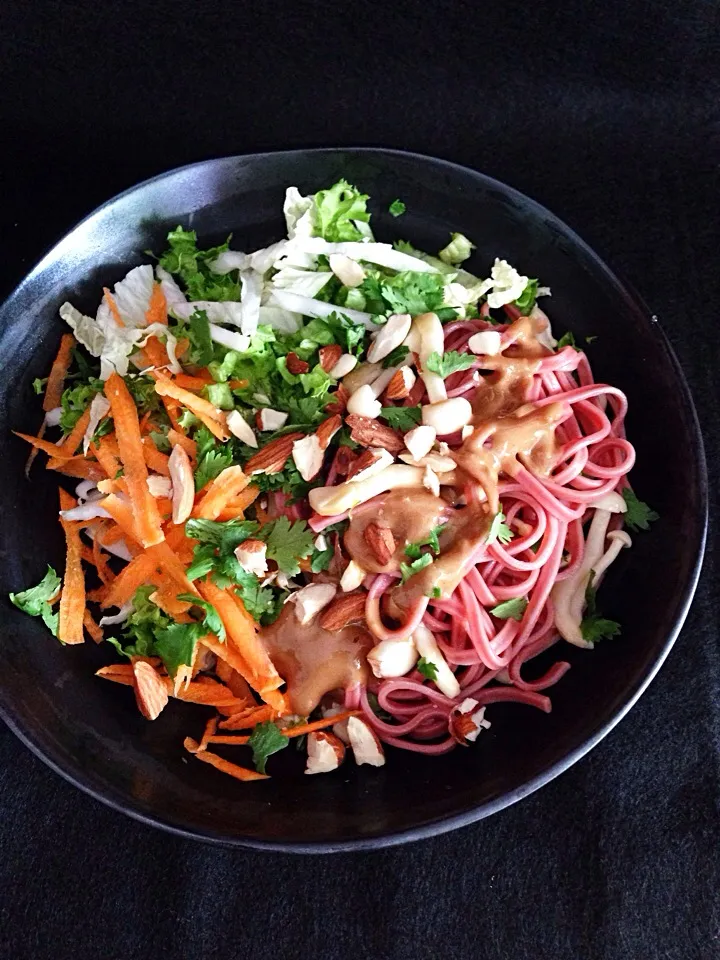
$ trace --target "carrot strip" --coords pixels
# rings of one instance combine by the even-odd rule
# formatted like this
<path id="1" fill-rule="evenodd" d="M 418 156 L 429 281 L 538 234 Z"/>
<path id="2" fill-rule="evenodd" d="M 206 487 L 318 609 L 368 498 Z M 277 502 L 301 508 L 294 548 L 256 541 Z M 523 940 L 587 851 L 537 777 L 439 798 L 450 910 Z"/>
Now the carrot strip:
<path id="1" fill-rule="evenodd" d="M 83 544 L 81 546 L 81 558 L 83 562 L 87 563 L 92 566 L 95 566 L 95 562 L 92 549 Z"/>
<path id="2" fill-rule="evenodd" d="M 150 595 L 150 600 L 164 612 L 178 622 L 185 623 L 191 622 L 192 618 L 187 614 L 191 606 L 189 603 L 177 599 L 177 586 L 172 582 L 169 583 L 164 581 L 158 585 L 158 589 Z"/>
<path id="3" fill-rule="evenodd" d="M 198 542 L 186 537 L 184 525 L 180 525 L 168 524 L 167 528 L 166 541 L 168 546 L 185 565 L 189 565 L 192 561 L 195 543 Z"/>
<path id="4" fill-rule="evenodd" d="M 114 525 L 109 527 L 103 535 L 103 546 L 105 546 L 116 543 L 124 537 L 124 531 L 115 523 Z"/>
<path id="5" fill-rule="evenodd" d="M 148 339 L 143 349 L 143 351 L 150 365 L 156 367 L 164 367 L 168 365 L 169 360 L 165 346 L 154 336 Z"/>
<path id="6" fill-rule="evenodd" d="M 175 401 L 166 397 L 161 397 L 162 401 L 169 419 L 170 419 L 173 429 L 184 436 L 184 432 L 178 421 L 178 414 L 181 406 Z"/>
<path id="7" fill-rule="evenodd" d="M 54 459 L 47 462 L 46 467 L 64 475 L 78 479 L 86 479 L 95 482 L 103 479 L 105 475 L 99 465 L 80 456 L 67 460 L 60 460 Z"/>
<path id="8" fill-rule="evenodd" d="M 216 735 L 214 734 L 207 737 L 205 744 L 209 743 L 214 744 L 237 745 L 246 745 L 251 737 L 244 735 Z M 204 748 L 201 742 L 201 749 L 205 749 Z"/>
<path id="9" fill-rule="evenodd" d="M 104 634 L 102 629 L 95 621 L 89 611 L 86 608 L 83 619 L 83 624 L 85 629 L 93 640 L 97 643 L 104 641 Z"/>
<path id="10" fill-rule="evenodd" d="M 258 724 L 274 719 L 277 715 L 273 708 L 268 705 L 264 705 L 253 709 L 234 714 L 219 722 L 219 728 L 226 729 L 251 729 Z"/>
<path id="11" fill-rule="evenodd" d="M 165 476 L 169 476 L 169 456 L 159 451 L 151 437 L 146 436 L 141 439 L 146 464 L 148 469 Z"/>
<path id="12" fill-rule="evenodd" d="M 122 570 L 111 584 L 102 604 L 103 608 L 114 606 L 120 607 L 131 599 L 139 587 L 147 583 L 154 583 L 158 579 L 157 570 L 157 561 L 146 553 L 141 553 L 130 562 Z"/>
<path id="13" fill-rule="evenodd" d="M 159 323 L 167 325 L 168 320 L 167 313 L 167 300 L 163 289 L 160 283 L 155 283 L 151 295 L 146 315 L 146 324 Z"/>
<path id="14" fill-rule="evenodd" d="M 65 443 L 59 444 L 45 440 L 40 437 L 35 437 L 15 431 L 12 432 L 17 436 L 29 443 L 35 448 L 46 453 L 50 457 L 59 461 L 74 459 L 75 451 L 70 451 L 65 449 Z"/>
<path id="15" fill-rule="evenodd" d="M 114 298 L 107 287 L 103 288 L 104 296 L 113 317 L 117 325 L 121 327 L 125 326 Z"/>
<path id="16" fill-rule="evenodd" d="M 139 536 L 137 532 L 132 508 L 129 503 L 121 499 L 113 493 L 105 497 L 102 502 L 102 506 L 110 515 L 122 532 L 122 537 L 129 537 L 132 541 L 139 542 Z M 108 543 L 113 541 L 107 540 Z"/>
<path id="17" fill-rule="evenodd" d="M 284 682 L 273 665 L 264 646 L 258 637 L 256 624 L 247 613 L 242 603 L 231 591 L 219 589 L 209 578 L 199 586 L 201 595 L 215 607 L 225 627 L 227 635 L 226 644 L 233 648 L 238 655 L 237 659 L 231 664 L 264 699 L 266 692 L 276 690 Z"/>
<path id="18" fill-rule="evenodd" d="M 155 386 L 156 392 L 162 397 L 169 397 L 176 400 L 196 415 L 214 434 L 218 439 L 225 440 L 229 439 L 229 434 L 226 428 L 226 416 L 224 412 L 219 410 L 206 400 L 178 386 L 172 381 L 162 377 L 158 377 Z"/>
<path id="19" fill-rule="evenodd" d="M 72 350 L 75 340 L 72 334 L 64 334 L 61 339 L 60 347 L 54 361 L 48 378 L 43 401 L 43 410 L 47 412 L 56 408 L 60 405 L 66 376 L 71 362 Z"/>
<path id="20" fill-rule="evenodd" d="M 83 629 L 83 619 L 86 601 L 84 576 L 81 559 L 82 547 L 78 525 L 67 521 L 61 517 L 61 523 L 66 537 L 66 562 L 59 614 L 58 639 L 67 644 L 78 644 L 84 642 Z M 70 510 L 75 504 L 74 498 L 61 489 L 60 494 L 60 510 Z"/>
<path id="21" fill-rule="evenodd" d="M 244 379 L 234 379 L 227 382 L 231 390 L 236 390 L 243 389 L 249 385 L 249 381 Z"/>
<path id="22" fill-rule="evenodd" d="M 196 756 L 200 760 L 213 766 L 217 769 L 241 781 L 248 781 L 268 779 L 268 775 L 259 773 L 244 767 L 239 766 L 226 760 L 218 755 L 206 750 L 199 751 L 199 744 L 195 741 L 188 737 L 184 742 L 185 749 Z"/>
<path id="23" fill-rule="evenodd" d="M 190 348 L 190 340 L 187 338 L 182 338 L 178 340 L 177 345 L 175 352 L 176 357 L 179 361 Z"/>
<path id="24" fill-rule="evenodd" d="M 168 438 L 172 446 L 178 445 L 183 447 L 188 454 L 192 461 L 197 459 L 197 446 L 195 441 L 185 436 L 174 429 L 168 431 Z"/>
<path id="25" fill-rule="evenodd" d="M 199 504 L 195 506 L 192 516 L 199 518 L 214 520 L 230 501 L 237 497 L 250 483 L 250 479 L 243 472 L 241 466 L 231 466 L 224 469 L 211 484 Z"/>
<path id="26" fill-rule="evenodd" d="M 205 375 L 200 374 L 192 376 L 188 374 L 178 374 L 174 376 L 173 381 L 176 385 L 190 391 L 200 391 L 206 386 L 215 382 L 209 373 Z"/>
<path id="27" fill-rule="evenodd" d="M 218 657 L 216 661 L 215 672 L 218 677 L 233 693 L 237 698 L 246 700 L 250 703 L 254 704 L 253 696 L 250 688 L 246 680 L 242 677 L 240 673 L 231 667 L 225 660 Z M 227 645 L 223 645 L 225 649 Z"/>
<path id="28" fill-rule="evenodd" d="M 301 724 L 286 728 L 281 728 L 281 733 L 288 737 L 295 737 L 326 728 L 351 717 L 359 715 L 361 711 L 357 710 L 347 710 L 332 716 L 308 723 Z"/>
<path id="29" fill-rule="evenodd" d="M 147 549 L 146 554 L 153 558 L 154 562 L 181 587 L 181 591 L 198 595 L 198 591 L 194 583 L 188 579 L 185 570 L 185 566 L 166 541 L 161 542 Z"/>
<path id="30" fill-rule="evenodd" d="M 238 700 L 221 684 L 209 678 L 203 678 L 190 682 L 187 687 L 175 692 L 173 680 L 168 676 L 160 676 L 162 681 L 170 696 L 188 702 L 209 706 L 214 706 L 221 711 L 226 711 L 231 714 L 236 713 L 242 708 L 242 702 Z M 133 685 L 132 664 L 113 664 L 96 671 L 96 676 L 118 683 L 129 686 Z"/>
<path id="31" fill-rule="evenodd" d="M 161 527 L 161 519 L 154 499 L 150 494 L 147 484 L 148 473 L 143 451 L 137 410 L 131 395 L 121 377 L 114 372 L 105 383 L 105 393 L 110 403 L 122 462 L 135 517 L 136 524 L 141 543 L 147 547 L 161 542 L 164 536 Z"/>
<path id="32" fill-rule="evenodd" d="M 216 716 L 208 720 L 201 740 L 198 748 L 200 752 L 206 749 L 208 738 L 216 733 L 218 720 Z"/>
<path id="33" fill-rule="evenodd" d="M 101 438 L 98 444 L 91 443 L 89 449 L 109 478 L 113 480 L 121 469 L 121 467 L 108 436 Z"/>

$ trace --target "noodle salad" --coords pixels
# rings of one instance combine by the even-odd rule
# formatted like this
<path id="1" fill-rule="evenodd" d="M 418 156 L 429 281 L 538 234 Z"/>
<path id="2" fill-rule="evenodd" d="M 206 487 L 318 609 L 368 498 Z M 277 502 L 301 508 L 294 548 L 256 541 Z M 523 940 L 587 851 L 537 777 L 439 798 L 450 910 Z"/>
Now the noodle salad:
<path id="1" fill-rule="evenodd" d="M 597 609 L 596 592 L 610 564 L 657 515 L 633 493 L 626 478 L 636 456 L 623 427 L 628 404 L 620 389 L 594 380 L 587 354 L 568 333 L 557 342 L 538 300 L 551 292 L 498 258 L 484 279 L 463 268 L 474 246 L 459 233 L 434 257 L 403 242 L 378 242 L 372 233 L 366 195 L 344 181 L 308 197 L 290 186 L 284 201 L 287 237 L 255 253 L 198 245 L 195 233 L 178 225 L 159 260 L 135 268 L 104 294 L 94 317 L 65 302 L 58 311 L 68 326 L 48 378 L 34 383 L 45 417 L 38 436 L 19 435 L 40 453 L 62 478 L 59 515 L 68 551 L 62 580 L 51 567 L 39 585 L 9 596 L 15 606 L 41 619 L 63 644 L 106 643 L 114 661 L 98 671 L 99 678 L 131 687 L 142 716 L 154 721 L 175 697 L 205 707 L 205 733 L 183 742 L 190 754 L 241 780 L 265 779 L 267 758 L 294 742 L 307 752 L 306 774 L 333 771 L 351 750 L 356 764 L 383 765 L 386 745 L 434 755 L 474 741 L 490 724 L 493 703 L 508 701 L 549 712 L 548 690 L 570 669 L 566 660 L 530 662 L 560 641 L 586 648 L 621 631 Z M 389 213 L 401 218 L 406 206 L 397 199 Z"/>

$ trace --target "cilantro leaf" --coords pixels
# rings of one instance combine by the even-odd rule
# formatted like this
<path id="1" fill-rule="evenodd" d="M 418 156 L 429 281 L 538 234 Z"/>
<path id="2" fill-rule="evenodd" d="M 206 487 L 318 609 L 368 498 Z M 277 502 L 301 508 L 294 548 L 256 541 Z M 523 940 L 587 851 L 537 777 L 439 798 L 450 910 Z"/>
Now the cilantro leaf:
<path id="1" fill-rule="evenodd" d="M 404 432 L 411 429 L 420 423 L 421 415 L 421 406 L 413 407 L 382 407 L 380 415 L 393 428 L 398 429 Z"/>
<path id="2" fill-rule="evenodd" d="M 417 669 L 423 676 L 432 681 L 436 681 L 438 673 L 437 665 L 423 657 L 421 657 L 416 664 Z"/>
<path id="3" fill-rule="evenodd" d="M 620 624 L 602 617 L 597 609 L 596 596 L 596 590 L 590 585 L 595 571 L 591 571 L 585 594 L 586 606 L 585 616 L 581 622 L 580 627 L 582 638 L 592 645 L 600 640 L 612 638 L 621 632 Z"/>
<path id="4" fill-rule="evenodd" d="M 486 542 L 489 545 L 497 540 L 502 544 L 506 544 L 512 539 L 514 535 L 510 528 L 505 523 L 505 516 L 500 509 L 493 519 Z"/>
<path id="5" fill-rule="evenodd" d="M 406 212 L 406 206 L 404 202 L 399 199 L 395 199 L 390 205 L 388 209 L 389 209 L 389 213 L 394 217 L 398 217 Z"/>
<path id="6" fill-rule="evenodd" d="M 218 612 L 212 604 L 202 598 L 190 593 L 178 594 L 177 599 L 183 601 L 188 602 L 203 609 L 205 613 L 202 624 L 210 632 L 216 635 L 221 642 L 224 642 L 226 638 L 226 631 Z"/>
<path id="7" fill-rule="evenodd" d="M 333 547 L 329 545 L 322 551 L 315 549 L 312 556 L 311 565 L 311 571 L 314 573 L 319 573 L 327 570 L 333 557 L 334 551 Z"/>
<path id="8" fill-rule="evenodd" d="M 324 319 L 325 323 L 329 329 L 335 341 L 345 348 L 348 352 L 358 355 L 362 352 L 362 347 L 366 332 L 364 325 L 356 323 L 340 312 L 334 312 Z"/>
<path id="9" fill-rule="evenodd" d="M 284 516 L 264 526 L 257 535 L 267 543 L 267 558 L 274 560 L 280 570 L 289 576 L 297 575 L 300 571 L 298 560 L 303 559 L 311 555 L 313 551 L 313 541 L 315 534 L 307 526 L 306 522 L 301 519 L 292 523 Z"/>
<path id="10" fill-rule="evenodd" d="M 538 279 L 529 279 L 520 297 L 515 302 L 514 304 L 525 316 L 531 311 L 535 303 L 537 297 Z"/>
<path id="11" fill-rule="evenodd" d="M 473 365 L 477 359 L 474 355 L 466 353 L 461 353 L 454 351 L 449 351 L 441 355 L 436 352 L 431 353 L 426 364 L 427 369 L 439 375 L 444 379 L 456 372 L 467 369 Z"/>
<path id="12" fill-rule="evenodd" d="M 404 345 L 400 345 L 393 350 L 382 362 L 383 369 L 386 369 L 395 366 L 399 366 L 403 361 L 409 352 L 409 348 Z"/>
<path id="13" fill-rule="evenodd" d="M 443 278 L 441 274 L 410 271 L 403 271 L 392 277 L 387 279 L 381 284 L 382 296 L 394 313 L 408 313 L 413 316 L 432 311 L 443 303 L 444 295 L 444 287 Z"/>
<path id="14" fill-rule="evenodd" d="M 220 553 L 230 553 L 238 546 L 254 534 L 259 526 L 257 522 L 237 519 L 223 522 L 204 519 L 190 518 L 185 525 L 185 531 L 188 537 L 197 541 L 202 544 L 208 544 L 219 550 Z"/>
<path id="15" fill-rule="evenodd" d="M 213 360 L 214 352 L 214 345 L 210 333 L 209 321 L 205 310 L 196 310 L 188 319 L 183 331 L 190 342 L 190 350 L 186 361 L 202 367 L 206 366 Z"/>
<path id="16" fill-rule="evenodd" d="M 429 554 L 421 554 L 419 557 L 409 564 L 402 562 L 400 564 L 400 570 L 403 584 L 411 577 L 431 564 L 433 557 Z"/>
<path id="17" fill-rule="evenodd" d="M 447 522 L 432 529 L 426 539 L 419 541 L 407 544 L 405 548 L 405 554 L 409 557 L 415 559 L 421 556 L 423 547 L 428 546 L 437 555 L 440 551 L 439 536 L 447 526 Z"/>
<path id="18" fill-rule="evenodd" d="M 170 623 L 167 627 L 157 633 L 155 637 L 154 649 L 156 654 L 160 656 L 170 676 L 174 678 L 181 666 L 188 666 L 192 664 L 193 658 L 198 640 L 207 632 L 204 626 L 198 623 L 183 624 L 179 623 Z"/>
<path id="19" fill-rule="evenodd" d="M 240 299 L 241 288 L 238 280 L 233 278 L 236 271 L 223 275 L 213 273 L 209 267 L 209 263 L 216 259 L 219 254 L 228 250 L 230 238 L 222 245 L 204 250 L 198 249 L 196 231 L 188 231 L 179 226 L 166 237 L 170 248 L 159 258 L 159 264 L 170 273 L 179 276 L 184 284 L 191 301 L 203 300 L 220 301 L 232 300 L 236 301 Z"/>
<path id="20" fill-rule="evenodd" d="M 201 490 L 211 481 L 215 479 L 224 469 L 232 465 L 233 458 L 231 445 L 218 442 L 209 430 L 203 426 L 196 432 L 195 437 L 197 445 L 197 466 L 195 472 L 195 484 L 197 492 Z"/>
<path id="21" fill-rule="evenodd" d="M 95 396 L 103 390 L 103 382 L 93 377 L 88 381 L 77 384 L 64 390 L 61 397 L 61 403 L 62 411 L 60 416 L 59 425 L 64 435 L 70 433 Z"/>
<path id="22" fill-rule="evenodd" d="M 659 515 L 644 502 L 638 499 L 634 492 L 628 486 L 621 492 L 627 506 L 627 509 L 624 515 L 624 522 L 627 527 L 636 533 L 639 530 L 648 530 L 651 522 L 659 519 Z"/>
<path id="23" fill-rule="evenodd" d="M 45 624 L 52 633 L 57 637 L 58 614 L 53 612 L 50 602 L 58 593 L 61 585 L 61 581 L 53 567 L 48 566 L 47 572 L 43 578 L 36 586 L 17 593 L 10 593 L 9 598 L 12 603 L 21 610 L 31 616 L 40 616 Z"/>
<path id="24" fill-rule="evenodd" d="M 578 351 L 581 349 L 577 347 L 574 335 L 571 331 L 568 331 L 559 339 L 556 346 L 556 350 L 559 350 L 565 347 L 569 346 Z"/>
<path id="25" fill-rule="evenodd" d="M 267 760 L 270 756 L 285 748 L 289 743 L 289 738 L 281 732 L 275 724 L 269 720 L 255 726 L 249 738 L 248 743 L 253 752 L 253 761 L 258 772 L 265 774 Z"/>
<path id="26" fill-rule="evenodd" d="M 191 582 L 197 579 L 203 579 L 215 568 L 216 555 L 216 551 L 214 546 L 207 544 L 205 545 L 198 545 L 194 548 L 193 559 L 186 571 L 186 575 Z"/>
<path id="27" fill-rule="evenodd" d="M 500 619 L 513 619 L 517 621 L 521 620 L 529 601 L 524 597 L 517 597 L 500 603 L 490 610 L 491 614 Z"/>
<path id="28" fill-rule="evenodd" d="M 362 239 L 363 235 L 352 221 L 369 222 L 370 216 L 366 208 L 368 196 L 361 193 L 346 180 L 342 179 L 328 189 L 320 191 L 314 195 L 317 226 L 320 236 L 331 242 L 349 241 Z"/>
<path id="29" fill-rule="evenodd" d="M 435 310 L 436 315 L 442 323 L 448 322 L 455 319 L 459 316 L 458 310 L 450 307 L 441 307 Z M 465 314 L 469 317 L 470 313 Z"/>

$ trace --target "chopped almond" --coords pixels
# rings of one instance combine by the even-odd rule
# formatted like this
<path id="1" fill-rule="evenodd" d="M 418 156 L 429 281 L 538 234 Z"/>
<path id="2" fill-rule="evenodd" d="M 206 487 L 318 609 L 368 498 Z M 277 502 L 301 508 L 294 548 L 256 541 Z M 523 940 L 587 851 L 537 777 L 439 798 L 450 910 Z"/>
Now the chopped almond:
<path id="1" fill-rule="evenodd" d="M 324 452 L 317 434 L 311 434 L 293 442 L 292 453 L 293 460 L 304 481 L 311 481 L 320 471 L 323 464 Z"/>
<path id="2" fill-rule="evenodd" d="M 287 369 L 291 374 L 296 375 L 307 373 L 309 370 L 309 366 L 308 362 L 301 359 L 293 352 L 289 352 L 286 357 L 286 365 Z"/>
<path id="3" fill-rule="evenodd" d="M 142 660 L 137 660 L 132 664 L 133 678 L 133 685 L 139 710 L 146 719 L 153 720 L 157 718 L 167 704 L 169 697 L 166 685 L 150 663 Z"/>
<path id="4" fill-rule="evenodd" d="M 357 358 L 351 354 L 342 354 L 336 363 L 329 372 L 330 376 L 336 379 L 343 378 L 353 371 L 357 365 Z"/>
<path id="5" fill-rule="evenodd" d="M 322 450 L 325 450 L 334 436 L 340 429 L 342 425 L 342 418 L 339 414 L 335 414 L 320 423 L 316 430 L 316 433 Z"/>
<path id="6" fill-rule="evenodd" d="M 249 475 L 260 473 L 275 474 L 282 471 L 292 452 L 294 441 L 303 437 L 303 433 L 298 432 L 279 437 L 267 444 L 246 463 L 244 470 Z"/>
<path id="7" fill-rule="evenodd" d="M 417 461 L 426 455 L 432 448 L 436 438 L 436 432 L 433 427 L 420 425 L 407 432 L 404 437 L 404 442 L 413 459 Z"/>
<path id="8" fill-rule="evenodd" d="M 372 419 L 352 414 L 346 418 L 346 423 L 351 431 L 351 438 L 361 446 L 366 447 L 384 448 L 391 453 L 399 453 L 404 447 L 403 439 L 395 430 Z"/>
<path id="9" fill-rule="evenodd" d="M 307 746 L 308 758 L 305 773 L 309 775 L 330 772 L 338 768 L 345 756 L 345 747 L 341 740 L 333 734 L 326 731 L 316 731 L 308 734 Z"/>
<path id="10" fill-rule="evenodd" d="M 266 555 L 267 546 L 264 542 L 257 539 L 247 539 L 235 549 L 235 555 L 240 565 L 246 572 L 255 574 L 261 576 L 268 571 Z"/>
<path id="11" fill-rule="evenodd" d="M 396 400 L 405 399 L 409 394 L 416 381 L 416 376 L 410 367 L 405 366 L 396 371 L 385 389 L 385 399 L 389 401 Z"/>
<path id="12" fill-rule="evenodd" d="M 286 424 L 289 414 L 269 408 L 262 408 L 256 412 L 255 419 L 257 428 L 262 432 L 270 432 L 281 429 Z"/>
<path id="13" fill-rule="evenodd" d="M 338 588 L 332 583 L 312 583 L 292 594 L 289 600 L 295 604 L 296 617 L 301 624 L 307 624 L 332 601 Z"/>
<path id="14" fill-rule="evenodd" d="M 347 403 L 347 409 L 350 414 L 373 419 L 378 417 L 382 408 L 382 404 L 376 398 L 371 384 L 365 384 L 352 393 Z"/>
<path id="15" fill-rule="evenodd" d="M 226 422 L 229 430 L 235 437 L 253 448 L 258 448 L 258 441 L 251 427 L 239 411 L 233 410 L 227 416 Z"/>
<path id="16" fill-rule="evenodd" d="M 339 361 L 343 353 L 341 345 L 336 344 L 332 344 L 320 347 L 318 352 L 320 365 L 325 373 L 330 373 Z"/>
<path id="17" fill-rule="evenodd" d="M 379 738 L 367 721 L 359 717 L 355 716 L 349 718 L 347 728 L 348 735 L 355 760 L 358 765 L 365 764 L 376 766 L 381 766 L 385 764 L 384 752 Z"/>
<path id="18" fill-rule="evenodd" d="M 340 582 L 341 589 L 345 594 L 355 590 L 362 585 L 366 575 L 366 572 L 356 561 L 351 560 L 342 575 Z"/>
<path id="19" fill-rule="evenodd" d="M 320 618 L 319 623 L 322 628 L 331 632 L 338 631 L 353 623 L 359 623 L 364 620 L 367 592 L 361 592 L 349 593 L 335 598 L 324 612 Z"/>
<path id="20" fill-rule="evenodd" d="M 395 552 L 396 546 L 395 540 L 391 530 L 386 527 L 382 527 L 373 521 L 366 526 L 364 532 L 364 537 L 365 541 L 376 558 L 379 564 L 383 565 L 387 564 Z"/>
<path id="21" fill-rule="evenodd" d="M 371 448 L 364 451 L 353 463 L 347 476 L 348 480 L 359 482 L 368 478 L 381 471 L 394 462 L 393 456 L 386 450 L 382 448 Z"/>

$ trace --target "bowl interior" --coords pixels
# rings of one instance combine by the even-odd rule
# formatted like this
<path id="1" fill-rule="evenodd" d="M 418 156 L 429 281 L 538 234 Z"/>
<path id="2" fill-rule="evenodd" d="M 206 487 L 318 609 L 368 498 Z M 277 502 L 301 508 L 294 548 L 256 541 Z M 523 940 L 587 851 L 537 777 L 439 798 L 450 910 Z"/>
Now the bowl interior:
<path id="1" fill-rule="evenodd" d="M 79 225 L 51 251 L 0 310 L 0 480 L 8 509 L 0 534 L 0 593 L 21 589 L 39 579 L 48 562 L 62 569 L 63 544 L 56 520 L 56 479 L 36 465 L 29 483 L 22 472 L 28 450 L 8 430 L 36 431 L 41 415 L 30 384 L 47 373 L 61 329 L 56 309 L 65 298 L 94 313 L 100 288 L 145 259 L 143 250 L 162 250 L 166 232 L 179 223 L 193 227 L 202 239 L 217 240 L 232 232 L 237 248 L 254 249 L 283 236 L 282 201 L 286 185 L 311 193 L 343 176 L 371 195 L 374 226 L 380 239 L 405 238 L 431 252 L 445 244 L 450 230 L 462 230 L 478 245 L 469 268 L 484 275 L 496 255 L 553 288 L 546 306 L 557 335 L 571 329 L 577 338 L 597 337 L 587 349 L 596 379 L 617 385 L 629 396 L 628 435 L 639 455 L 632 483 L 661 517 L 613 567 L 599 597 L 604 614 L 622 623 L 622 635 L 589 651 L 562 649 L 574 668 L 550 693 L 554 709 L 548 717 L 520 705 L 492 705 L 487 711 L 493 727 L 472 747 L 435 760 L 394 750 L 381 770 L 344 766 L 336 776 L 303 777 L 301 755 L 282 755 L 280 775 L 264 783 L 242 785 L 189 758 L 181 748 L 184 735 L 198 736 L 206 720 L 201 709 L 174 702 L 153 724 L 141 720 L 128 690 L 95 678 L 94 670 L 113 659 L 112 651 L 89 644 L 64 650 L 39 624 L 3 602 L 0 707 L 11 726 L 45 759 L 80 786 L 132 814 L 203 837 L 243 843 L 329 849 L 421 835 L 478 818 L 515 801 L 562 770 L 600 738 L 635 699 L 666 654 L 682 620 L 697 578 L 705 529 L 706 499 L 702 447 L 691 401 L 676 362 L 657 323 L 583 243 L 548 211 L 498 182 L 447 163 L 388 151 L 324 149 L 209 161 L 163 175 L 116 198 Z M 397 196 L 407 204 L 407 214 L 394 220 L 386 210 Z"/>

